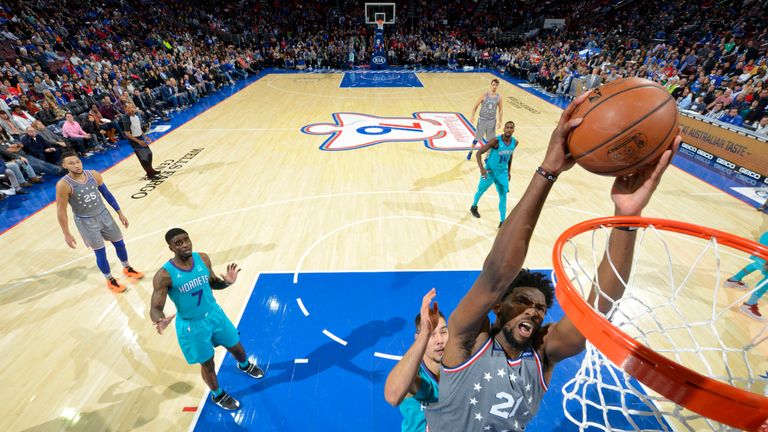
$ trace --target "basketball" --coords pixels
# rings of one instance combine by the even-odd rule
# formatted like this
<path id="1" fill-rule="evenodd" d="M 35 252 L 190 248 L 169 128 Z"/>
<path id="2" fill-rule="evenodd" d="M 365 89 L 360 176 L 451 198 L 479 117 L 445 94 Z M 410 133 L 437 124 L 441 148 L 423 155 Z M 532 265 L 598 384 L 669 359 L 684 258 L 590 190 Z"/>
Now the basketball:
<path id="1" fill-rule="evenodd" d="M 583 117 L 583 122 L 570 133 L 567 144 L 570 153 L 577 163 L 592 173 L 608 176 L 626 176 L 657 162 L 663 152 L 671 146 L 678 130 L 678 113 L 675 101 L 666 89 L 654 82 L 640 78 L 627 78 L 614 81 L 592 90 L 586 101 L 576 108 L 572 118 Z"/>

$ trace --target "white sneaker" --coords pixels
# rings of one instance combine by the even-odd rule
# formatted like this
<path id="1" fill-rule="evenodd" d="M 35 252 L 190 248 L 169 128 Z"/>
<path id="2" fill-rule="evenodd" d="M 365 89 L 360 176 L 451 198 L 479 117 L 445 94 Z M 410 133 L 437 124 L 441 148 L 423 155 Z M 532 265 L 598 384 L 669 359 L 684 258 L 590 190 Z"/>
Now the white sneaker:
<path id="1" fill-rule="evenodd" d="M 724 282 L 723 286 L 730 288 L 735 288 L 744 290 L 748 290 L 750 288 L 749 287 L 745 282 L 729 279 Z"/>
<path id="2" fill-rule="evenodd" d="M 745 303 L 740 306 L 739 311 L 753 319 L 760 321 L 765 321 L 765 319 L 760 312 L 757 304 L 751 305 Z"/>

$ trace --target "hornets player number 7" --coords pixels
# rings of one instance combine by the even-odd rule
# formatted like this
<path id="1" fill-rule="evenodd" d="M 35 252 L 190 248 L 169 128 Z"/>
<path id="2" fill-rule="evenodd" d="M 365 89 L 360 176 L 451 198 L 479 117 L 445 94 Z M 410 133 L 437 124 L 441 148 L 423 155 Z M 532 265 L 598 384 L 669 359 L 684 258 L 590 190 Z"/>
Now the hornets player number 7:
<path id="1" fill-rule="evenodd" d="M 166 317 L 163 310 L 168 296 L 175 305 L 178 315 L 175 326 L 177 338 L 184 357 L 189 364 L 200 363 L 202 379 L 210 388 L 213 402 L 225 410 L 234 410 L 240 407 L 240 402 L 219 387 L 214 364 L 214 347 L 220 345 L 225 347 L 237 361 L 239 369 L 253 378 L 262 378 L 265 374 L 257 365 L 249 360 L 243 347 L 239 340 L 239 333 L 212 296 L 212 289 L 224 289 L 236 282 L 240 270 L 235 263 L 228 264 L 226 274 L 218 276 L 213 272 L 211 261 L 207 254 L 192 251 L 192 243 L 187 233 L 179 228 L 173 228 L 166 233 L 165 239 L 174 255 L 154 276 L 150 315 L 158 333 L 162 334 L 176 315 Z"/>

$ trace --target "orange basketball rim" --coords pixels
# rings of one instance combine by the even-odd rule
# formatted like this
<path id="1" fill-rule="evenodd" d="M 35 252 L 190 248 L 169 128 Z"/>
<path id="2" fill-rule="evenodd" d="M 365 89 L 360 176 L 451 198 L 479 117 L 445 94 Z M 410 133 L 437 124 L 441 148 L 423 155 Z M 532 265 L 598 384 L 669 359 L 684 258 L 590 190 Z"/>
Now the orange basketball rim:
<path id="1" fill-rule="evenodd" d="M 615 326 L 589 304 L 573 285 L 565 271 L 562 260 L 563 248 L 571 238 L 600 227 L 653 227 L 659 230 L 679 233 L 704 239 L 716 238 L 719 244 L 768 259 L 768 248 L 757 243 L 722 231 L 683 222 L 662 219 L 638 217 L 604 217 L 581 222 L 566 230 L 556 241 L 553 253 L 553 264 L 557 280 L 556 297 L 563 310 L 582 334 L 611 361 L 650 388 L 679 405 L 708 418 L 741 430 L 756 431 L 768 418 L 768 398 L 707 377 L 673 361 L 642 344 Z"/>

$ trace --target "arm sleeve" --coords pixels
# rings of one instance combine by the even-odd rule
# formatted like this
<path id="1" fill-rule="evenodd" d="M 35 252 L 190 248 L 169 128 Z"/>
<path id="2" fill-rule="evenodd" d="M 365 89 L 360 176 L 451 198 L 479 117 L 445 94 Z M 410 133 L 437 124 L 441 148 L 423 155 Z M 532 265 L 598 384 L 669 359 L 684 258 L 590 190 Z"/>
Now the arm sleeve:
<path id="1" fill-rule="evenodd" d="M 98 187 L 99 191 L 112 208 L 116 211 L 120 211 L 120 208 L 113 194 L 108 190 L 107 186 L 104 183 Z"/>

